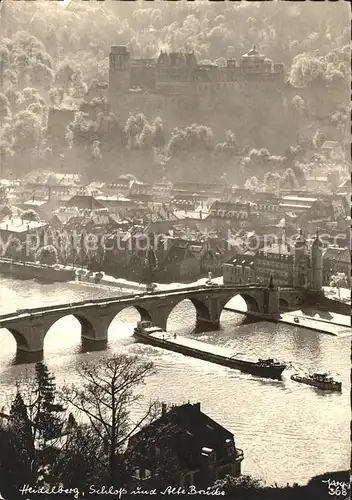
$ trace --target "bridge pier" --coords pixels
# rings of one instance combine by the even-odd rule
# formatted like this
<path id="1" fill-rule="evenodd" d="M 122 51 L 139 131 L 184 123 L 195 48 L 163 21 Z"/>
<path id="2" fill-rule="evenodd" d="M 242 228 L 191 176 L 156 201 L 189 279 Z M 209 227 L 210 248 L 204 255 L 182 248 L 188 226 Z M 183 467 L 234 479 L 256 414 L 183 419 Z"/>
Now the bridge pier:
<path id="1" fill-rule="evenodd" d="M 81 353 L 85 353 L 93 351 L 101 351 L 106 349 L 108 343 L 107 339 L 103 340 L 99 340 L 88 338 L 82 336 L 81 343 Z"/>
<path id="2" fill-rule="evenodd" d="M 280 290 L 274 285 L 272 277 L 271 278 L 268 287 L 263 290 L 262 313 L 263 317 L 268 319 L 274 321 L 280 318 Z"/>
<path id="3" fill-rule="evenodd" d="M 196 331 L 212 331 L 220 329 L 220 318 L 223 307 L 220 298 L 207 298 L 205 303 L 205 301 L 196 306 L 197 317 L 196 320 Z"/>
<path id="4" fill-rule="evenodd" d="M 28 363 L 41 361 L 43 358 L 44 344 L 44 340 L 46 332 L 47 331 L 44 323 L 37 319 L 33 320 L 32 317 L 27 324 L 23 324 L 11 326 L 10 330 L 14 337 L 17 345 L 16 360 L 17 363 Z"/>
<path id="5" fill-rule="evenodd" d="M 28 351 L 22 350 L 17 348 L 14 364 L 28 364 L 37 363 L 43 361 L 44 357 L 44 351 Z"/>
<path id="6" fill-rule="evenodd" d="M 167 330 L 167 323 L 168 317 L 174 306 L 169 304 L 165 305 L 158 305 L 152 312 L 151 317 L 152 324 L 160 328 L 165 331 Z"/>
<path id="7" fill-rule="evenodd" d="M 197 316 L 196 325 L 196 331 L 198 332 L 215 331 L 220 329 L 220 321 L 216 321 L 204 318 L 198 317 Z"/>
<path id="8" fill-rule="evenodd" d="M 113 317 L 107 314 L 103 310 L 103 312 L 98 309 L 91 314 L 79 318 L 81 325 L 82 352 L 102 350 L 106 348 L 108 341 L 108 329 Z"/>

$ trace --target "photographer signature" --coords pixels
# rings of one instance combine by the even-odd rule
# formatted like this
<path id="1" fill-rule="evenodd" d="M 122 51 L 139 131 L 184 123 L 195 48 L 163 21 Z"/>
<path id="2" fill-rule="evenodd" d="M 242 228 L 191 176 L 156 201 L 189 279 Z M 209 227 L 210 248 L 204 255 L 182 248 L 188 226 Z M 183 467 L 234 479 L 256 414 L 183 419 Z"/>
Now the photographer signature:
<path id="1" fill-rule="evenodd" d="M 347 497 L 349 489 L 350 489 L 350 484 L 346 482 L 342 481 L 338 481 L 330 479 L 326 479 L 328 480 L 322 480 L 322 483 L 326 483 L 328 486 L 328 492 L 331 497 L 333 495 L 338 496 Z"/>

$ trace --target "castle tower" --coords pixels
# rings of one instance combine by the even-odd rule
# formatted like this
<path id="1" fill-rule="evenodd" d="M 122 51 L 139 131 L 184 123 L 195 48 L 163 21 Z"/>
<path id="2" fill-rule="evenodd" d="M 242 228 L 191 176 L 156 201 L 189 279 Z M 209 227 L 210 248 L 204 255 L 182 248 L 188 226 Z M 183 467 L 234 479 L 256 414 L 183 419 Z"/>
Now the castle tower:
<path id="1" fill-rule="evenodd" d="M 293 270 L 293 287 L 307 287 L 308 283 L 308 258 L 307 245 L 305 237 L 301 229 L 300 234 L 294 245 Z"/>
<path id="2" fill-rule="evenodd" d="M 311 288 L 314 290 L 321 291 L 323 284 L 323 248 L 322 243 L 319 237 L 318 233 L 317 233 L 311 249 L 312 274 L 312 279 Z"/>
<path id="3" fill-rule="evenodd" d="M 126 46 L 113 46 L 110 53 L 109 60 L 109 93 L 112 97 L 114 92 L 123 91 L 128 91 L 130 84 L 130 54 L 128 51 Z"/>
<path id="4" fill-rule="evenodd" d="M 252 73 L 263 73 L 265 70 L 265 56 L 262 54 L 260 54 L 256 46 L 257 45 L 253 45 L 250 51 L 246 54 L 242 55 L 240 61 L 240 65 L 244 71 Z"/>

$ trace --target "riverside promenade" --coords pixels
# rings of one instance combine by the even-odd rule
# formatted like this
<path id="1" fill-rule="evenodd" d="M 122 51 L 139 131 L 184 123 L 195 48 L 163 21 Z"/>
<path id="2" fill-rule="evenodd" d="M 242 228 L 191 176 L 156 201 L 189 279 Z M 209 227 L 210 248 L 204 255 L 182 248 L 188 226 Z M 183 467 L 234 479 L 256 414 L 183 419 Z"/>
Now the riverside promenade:
<path id="1" fill-rule="evenodd" d="M 75 278 L 75 271 L 72 267 L 59 265 L 54 266 L 50 265 L 41 264 L 33 262 L 26 262 L 14 261 L 10 259 L 1 257 L 0 260 L 0 274 L 9 275 L 14 278 L 25 279 L 35 279 L 50 282 L 69 282 Z"/>
<path id="2" fill-rule="evenodd" d="M 331 319 L 323 318 L 318 311 L 314 312 L 310 315 L 306 315 L 302 310 L 297 310 L 285 313 L 281 313 L 280 318 L 277 319 L 276 322 L 290 325 L 311 330 L 330 335 L 337 336 L 346 336 L 351 335 L 351 317 L 330 312 L 328 313 L 331 317 Z M 247 314 L 246 312 L 238 308 L 231 306 L 226 306 L 224 310 L 241 314 Z M 299 322 L 295 322 L 295 318 L 298 318 Z"/>
<path id="3" fill-rule="evenodd" d="M 320 316 L 319 312 L 313 313 L 309 315 L 304 314 L 301 310 L 291 312 L 282 314 L 280 322 L 290 324 L 294 324 L 301 327 L 337 336 L 351 335 L 351 317 L 330 312 L 331 320 Z M 294 320 L 295 316 L 299 321 L 298 325 Z"/>

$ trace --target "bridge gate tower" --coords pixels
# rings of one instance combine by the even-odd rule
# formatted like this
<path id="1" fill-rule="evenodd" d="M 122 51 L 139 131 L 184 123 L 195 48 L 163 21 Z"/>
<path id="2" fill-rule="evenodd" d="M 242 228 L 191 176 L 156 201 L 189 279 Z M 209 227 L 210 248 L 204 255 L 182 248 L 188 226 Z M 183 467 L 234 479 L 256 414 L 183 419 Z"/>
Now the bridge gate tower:
<path id="1" fill-rule="evenodd" d="M 270 281 L 267 288 L 263 290 L 264 295 L 263 312 L 267 315 L 274 317 L 277 317 L 279 314 L 279 289 L 274 285 L 273 278 L 272 274 L 270 277 Z"/>
<path id="2" fill-rule="evenodd" d="M 306 239 L 301 229 L 299 237 L 296 241 L 294 247 L 293 272 L 293 286 L 296 287 L 307 288 L 308 286 L 309 271 L 308 266 L 309 260 Z"/>
<path id="3" fill-rule="evenodd" d="M 318 232 L 312 246 L 311 250 L 312 268 L 312 282 L 311 286 L 313 290 L 321 291 L 323 284 L 323 252 L 322 243 L 319 237 Z"/>

